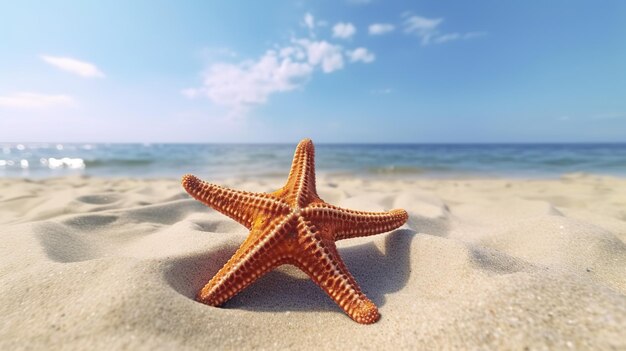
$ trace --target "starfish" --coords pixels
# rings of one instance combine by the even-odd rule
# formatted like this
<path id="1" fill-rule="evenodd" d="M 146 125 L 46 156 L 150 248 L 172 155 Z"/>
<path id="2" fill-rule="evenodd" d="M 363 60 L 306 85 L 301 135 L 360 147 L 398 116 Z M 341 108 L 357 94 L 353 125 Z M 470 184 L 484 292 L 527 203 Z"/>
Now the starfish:
<path id="1" fill-rule="evenodd" d="M 365 296 L 339 256 L 335 241 L 387 232 L 399 227 L 407 221 L 408 217 L 406 210 L 397 209 L 386 212 L 368 212 L 345 209 L 328 204 L 318 197 L 315 182 L 314 147 L 311 139 L 304 139 L 297 146 L 286 185 L 273 193 L 255 193 L 230 189 L 205 182 L 192 175 L 182 176 L 182 186 L 193 197 L 208 206 L 230 217 L 250 230 L 249 235 L 230 259 L 202 289 L 197 295 L 197 300 L 210 306 L 220 306 L 266 273 L 283 264 L 291 264 L 303 271 L 341 307 L 350 318 L 359 323 L 368 324 L 376 322 L 380 317 L 376 305 Z"/>

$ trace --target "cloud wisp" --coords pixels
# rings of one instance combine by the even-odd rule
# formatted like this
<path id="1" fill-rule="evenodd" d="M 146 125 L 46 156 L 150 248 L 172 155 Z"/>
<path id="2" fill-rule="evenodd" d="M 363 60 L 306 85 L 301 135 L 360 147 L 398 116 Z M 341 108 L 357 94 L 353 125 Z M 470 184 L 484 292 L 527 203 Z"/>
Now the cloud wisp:
<path id="1" fill-rule="evenodd" d="M 463 40 L 470 39 L 486 35 L 486 32 L 469 32 L 465 33 L 449 33 L 436 36 L 432 41 L 435 43 L 439 44 L 451 41 L 458 40 Z"/>
<path id="2" fill-rule="evenodd" d="M 406 18 L 403 23 L 404 31 L 405 33 L 417 36 L 421 41 L 421 45 L 428 45 L 432 43 L 439 44 L 457 40 L 466 40 L 486 35 L 486 32 L 479 31 L 462 33 L 455 32 L 451 33 L 442 33 L 439 28 L 444 21 L 444 18 L 428 18 L 416 15 L 406 13 L 402 16 Z"/>
<path id="3" fill-rule="evenodd" d="M 313 15 L 310 13 L 306 13 L 304 17 L 304 24 L 309 30 L 313 30 L 315 26 L 315 21 Z"/>
<path id="4" fill-rule="evenodd" d="M 86 78 L 104 78 L 105 76 L 103 72 L 95 65 L 91 63 L 83 61 L 68 57 L 51 56 L 47 55 L 40 55 L 41 59 L 45 62 L 61 70 Z"/>
<path id="5" fill-rule="evenodd" d="M 0 96 L 0 107 L 23 109 L 33 109 L 59 107 L 70 107 L 75 106 L 76 102 L 72 96 L 61 94 L 44 94 L 29 92 L 18 92 L 10 95 Z"/>
<path id="6" fill-rule="evenodd" d="M 351 62 L 357 62 L 370 63 L 374 61 L 375 59 L 375 55 L 364 47 L 360 47 L 352 51 L 348 51 L 347 53 L 349 58 Z"/>
<path id="7" fill-rule="evenodd" d="M 373 23 L 375 24 L 371 24 L 368 28 L 368 31 L 370 35 L 383 35 L 391 32 L 395 30 L 395 26 L 391 24 L 385 23 Z"/>
<path id="8" fill-rule="evenodd" d="M 405 33 L 414 34 L 420 38 L 423 45 L 429 44 L 432 38 L 439 35 L 438 26 L 443 22 L 443 18 L 434 18 L 430 19 L 425 17 L 414 15 L 405 19 L 404 24 L 404 29 Z"/>

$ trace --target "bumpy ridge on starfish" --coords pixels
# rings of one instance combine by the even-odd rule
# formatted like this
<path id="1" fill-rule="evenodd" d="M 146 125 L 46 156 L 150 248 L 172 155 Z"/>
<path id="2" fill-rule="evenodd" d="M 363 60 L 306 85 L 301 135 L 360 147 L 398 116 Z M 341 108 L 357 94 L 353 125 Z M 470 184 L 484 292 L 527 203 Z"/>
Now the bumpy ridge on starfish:
<path id="1" fill-rule="evenodd" d="M 183 175 L 182 184 L 186 191 L 196 199 L 239 222 L 250 230 L 250 234 L 231 258 L 215 275 L 198 294 L 197 300 L 210 305 L 220 306 L 264 274 L 282 264 L 292 264 L 300 268 L 338 304 L 352 319 L 360 323 L 373 323 L 379 319 L 378 307 L 365 296 L 339 256 L 334 241 L 338 240 L 387 232 L 404 224 L 408 218 L 406 211 L 399 209 L 388 212 L 369 212 L 344 209 L 324 203 L 317 194 L 315 185 L 314 148 L 312 141 L 305 138 L 297 147 L 287 182 L 284 187 L 271 194 L 247 192 L 229 189 L 205 182 L 192 175 Z"/>
<path id="2" fill-rule="evenodd" d="M 389 212 L 369 212 L 349 210 L 326 204 L 318 204 L 307 208 L 307 214 L 313 219 L 325 222 L 334 227 L 334 234 L 335 240 L 339 240 L 357 237 L 373 235 L 386 232 L 394 229 L 400 226 L 406 222 L 408 218 L 408 214 L 403 209 L 396 209 Z"/>
<path id="3" fill-rule="evenodd" d="M 290 209 L 289 205 L 282 201 L 268 194 L 262 193 L 255 193 L 229 189 L 205 182 L 192 175 L 184 175 L 181 182 L 186 191 L 192 196 L 206 205 L 230 217 L 250 229 L 252 226 L 254 218 L 264 211 L 271 212 L 288 213 Z"/>

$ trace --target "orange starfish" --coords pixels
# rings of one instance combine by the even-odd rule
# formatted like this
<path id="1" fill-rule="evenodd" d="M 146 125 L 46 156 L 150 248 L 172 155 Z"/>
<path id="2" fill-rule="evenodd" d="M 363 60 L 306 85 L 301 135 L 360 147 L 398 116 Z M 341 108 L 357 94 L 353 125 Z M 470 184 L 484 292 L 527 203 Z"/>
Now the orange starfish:
<path id="1" fill-rule="evenodd" d="M 207 183 L 192 175 L 182 176 L 182 184 L 186 191 L 196 199 L 239 222 L 250 230 L 250 234 L 231 258 L 196 296 L 198 301 L 213 306 L 221 305 L 266 273 L 283 264 L 291 264 L 302 270 L 319 286 L 356 322 L 365 324 L 374 323 L 380 318 L 376 305 L 364 295 L 339 255 L 334 241 L 388 232 L 404 224 L 408 218 L 407 211 L 398 208 L 389 212 L 367 212 L 344 209 L 326 203 L 317 196 L 315 181 L 314 158 L 314 147 L 311 139 L 304 139 L 297 146 L 287 182 L 284 187 L 270 194 L 233 190 Z"/>

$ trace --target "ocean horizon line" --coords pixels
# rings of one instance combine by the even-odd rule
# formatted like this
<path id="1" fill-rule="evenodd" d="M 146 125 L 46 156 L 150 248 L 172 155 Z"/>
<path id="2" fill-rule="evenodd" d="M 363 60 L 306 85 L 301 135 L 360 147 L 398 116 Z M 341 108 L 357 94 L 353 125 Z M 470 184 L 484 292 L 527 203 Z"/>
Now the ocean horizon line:
<path id="1" fill-rule="evenodd" d="M 517 143 L 469 144 L 422 143 L 404 144 L 346 144 L 318 143 L 318 170 L 327 173 L 345 172 L 354 173 L 408 175 L 445 175 L 449 174 L 555 176 L 566 173 L 579 172 L 620 175 L 626 175 L 626 143 L 601 143 L 521 144 Z M 202 174 L 219 174 L 224 176 L 264 174 L 288 167 L 293 155 L 293 143 L 256 144 L 198 143 L 18 143 L 0 144 L 0 176 L 49 176 L 80 173 L 94 175 L 158 176 L 177 174 L 181 170 Z"/>
<path id="2" fill-rule="evenodd" d="M 409 145 L 413 146 L 425 145 L 423 146 L 436 145 L 454 145 L 463 146 L 467 145 L 488 146 L 504 146 L 508 145 L 515 146 L 526 146 L 539 145 L 543 146 L 556 145 L 626 145 L 626 141 L 576 141 L 572 142 L 566 141 L 534 141 L 528 142 L 524 141 L 516 142 L 322 142 L 313 141 L 315 145 L 345 146 L 356 146 L 360 145 L 369 146 L 382 146 L 386 145 L 395 146 Z M 280 146 L 297 144 L 299 140 L 291 142 L 208 142 L 126 142 L 82 141 L 10 141 L 8 142 L 0 141 L 0 146 L 25 144 L 32 145 L 87 145 L 91 144 L 98 145 L 248 145 L 253 146 L 257 145 Z"/>

